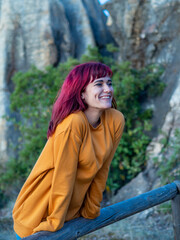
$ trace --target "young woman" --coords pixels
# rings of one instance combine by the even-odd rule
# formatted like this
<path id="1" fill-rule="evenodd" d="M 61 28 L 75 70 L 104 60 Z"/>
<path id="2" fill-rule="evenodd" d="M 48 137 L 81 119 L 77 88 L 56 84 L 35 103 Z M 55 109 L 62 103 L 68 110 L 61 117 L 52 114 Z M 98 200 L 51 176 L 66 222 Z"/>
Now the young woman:
<path id="1" fill-rule="evenodd" d="M 109 167 L 123 132 L 124 124 L 124 118 L 121 112 L 114 109 L 116 104 L 113 95 L 113 90 L 111 77 L 112 73 L 111 69 L 102 63 L 90 62 L 76 66 L 69 74 L 65 80 L 54 104 L 50 123 L 47 136 L 48 140 L 32 171 L 20 192 L 14 207 L 13 213 L 14 223 L 14 230 L 20 238 L 28 236 L 40 231 L 56 231 L 63 227 L 64 222 L 80 217 L 92 219 L 100 215 L 100 203 L 102 199 L 108 175 Z"/>

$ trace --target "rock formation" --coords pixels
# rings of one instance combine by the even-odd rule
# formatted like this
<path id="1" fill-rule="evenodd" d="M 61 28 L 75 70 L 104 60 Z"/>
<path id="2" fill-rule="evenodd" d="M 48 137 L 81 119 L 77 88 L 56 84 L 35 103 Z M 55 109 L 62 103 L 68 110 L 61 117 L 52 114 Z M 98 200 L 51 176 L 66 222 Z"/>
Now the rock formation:
<path id="1" fill-rule="evenodd" d="M 5 1 L 1 1 L 1 5 L 0 10 L 1 10 L 0 31 L 0 64 L 1 68 L 0 73 L 0 94 L 1 100 L 0 123 L 0 128 L 1 136 L 0 138 L 1 162 L 6 161 L 8 157 L 7 155 L 8 147 L 9 127 L 7 122 L 2 117 L 3 115 L 7 115 L 9 111 L 9 98 L 11 87 L 11 78 L 14 73 L 19 70 L 23 71 L 28 69 L 33 64 L 40 68 L 42 68 L 47 65 L 54 64 L 57 60 L 57 50 L 52 33 L 51 22 L 51 11 L 48 1 L 38 1 L 14 1 L 9 0 Z M 66 19 L 61 4 L 56 1 L 52 1 L 61 12 L 60 17 L 65 19 L 62 24 L 69 34 L 65 21 Z M 61 29 L 60 24 L 58 29 Z"/>

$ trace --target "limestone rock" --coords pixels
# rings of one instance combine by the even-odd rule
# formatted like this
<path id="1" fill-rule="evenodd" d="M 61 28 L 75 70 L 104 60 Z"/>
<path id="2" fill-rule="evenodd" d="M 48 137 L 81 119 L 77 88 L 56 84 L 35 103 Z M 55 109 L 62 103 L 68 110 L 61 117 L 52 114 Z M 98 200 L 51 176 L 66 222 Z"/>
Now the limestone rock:
<path id="1" fill-rule="evenodd" d="M 116 196 L 113 197 L 111 201 L 112 205 L 114 203 L 120 202 L 125 200 L 136 196 L 148 191 L 149 190 L 151 186 L 150 185 L 146 179 L 146 178 L 145 174 L 141 172 L 141 173 L 129 183 L 127 184 L 123 187 L 120 190 L 116 195 Z"/>
<path id="2" fill-rule="evenodd" d="M 61 27 L 63 24 L 67 35 L 69 34 L 67 26 L 65 21 L 58 25 L 53 24 L 51 16 L 54 10 L 51 6 L 56 6 L 56 10 L 58 10 L 62 20 L 65 17 L 62 6 L 59 1 L 55 0 L 51 1 L 46 0 L 42 2 L 43 1 L 24 1 L 20 0 L 14 1 L 10 0 L 2 1 L 1 0 L 0 17 L 0 59 L 0 97 L 1 101 L 0 122 L 0 130 L 1 134 L 0 141 L 0 158 L 1 162 L 7 161 L 8 156 L 7 151 L 9 137 L 13 135 L 11 131 L 10 127 L 3 117 L 9 113 L 9 97 L 11 89 L 11 78 L 14 73 L 19 70 L 27 70 L 31 65 L 35 65 L 41 69 L 48 65 L 56 63 L 58 55 L 51 25 L 55 26 L 53 30 L 61 32 Z M 66 45 L 70 44 L 67 40 Z M 62 34 L 61 37 L 63 39 Z"/>
<path id="3" fill-rule="evenodd" d="M 91 27 L 92 28 L 95 41 L 98 46 L 100 50 L 104 48 L 105 47 L 107 43 L 114 42 L 114 40 L 112 36 L 108 30 L 106 26 L 107 17 L 105 15 L 102 11 L 102 9 L 99 5 L 98 1 L 97 0 L 93 0 L 89 1 L 90 0 L 84 0 L 83 2 L 86 10 L 88 12 L 89 20 Z M 97 30 L 98 28 L 98 32 Z"/>
<path id="4" fill-rule="evenodd" d="M 91 30 L 89 19 L 88 17 L 82 1 L 80 0 L 75 1 L 71 0 L 61 0 L 62 3 L 64 7 L 67 19 L 68 19 L 70 31 L 71 31 L 71 38 L 72 42 L 71 49 L 72 52 L 75 57 L 79 57 L 84 53 L 88 46 L 89 45 L 95 45 L 95 41 L 94 41 L 92 29 Z"/>
<path id="5" fill-rule="evenodd" d="M 164 62 L 171 62 L 174 57 L 173 55 L 176 51 L 176 44 L 177 40 L 176 37 L 179 36 L 179 15 L 180 0 L 171 1 L 167 0 L 160 1 L 150 0 L 146 1 L 142 0 L 124 0 L 120 1 L 116 0 L 112 0 L 108 2 L 104 6 L 110 13 L 112 20 L 112 24 L 109 28 L 118 45 L 120 48 L 120 54 L 123 60 L 127 59 L 133 61 L 137 67 L 153 61 Z"/>

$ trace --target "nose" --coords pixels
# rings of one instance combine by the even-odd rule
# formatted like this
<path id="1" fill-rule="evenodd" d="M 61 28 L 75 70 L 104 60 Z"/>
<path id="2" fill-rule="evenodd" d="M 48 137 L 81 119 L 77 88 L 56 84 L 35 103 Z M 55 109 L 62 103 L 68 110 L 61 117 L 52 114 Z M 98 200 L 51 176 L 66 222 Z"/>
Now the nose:
<path id="1" fill-rule="evenodd" d="M 107 93 L 111 92 L 111 85 L 110 87 L 107 83 L 106 85 L 105 83 L 103 91 Z"/>

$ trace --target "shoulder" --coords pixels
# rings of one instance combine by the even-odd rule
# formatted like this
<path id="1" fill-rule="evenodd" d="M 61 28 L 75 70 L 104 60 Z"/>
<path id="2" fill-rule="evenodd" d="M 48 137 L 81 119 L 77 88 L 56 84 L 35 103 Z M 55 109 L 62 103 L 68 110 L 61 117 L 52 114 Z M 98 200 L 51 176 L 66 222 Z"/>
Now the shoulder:
<path id="1" fill-rule="evenodd" d="M 79 111 L 71 114 L 65 118 L 62 122 L 58 124 L 58 127 L 57 125 L 54 135 L 55 133 L 55 137 L 63 132 L 71 131 L 76 135 L 80 137 L 82 137 L 86 128 L 86 124 L 85 119 L 84 119 L 81 111 Z"/>
<path id="2" fill-rule="evenodd" d="M 107 109 L 105 112 L 105 126 L 107 126 L 110 130 L 115 142 L 118 142 L 120 139 L 122 135 L 125 123 L 125 120 L 123 114 L 119 111 L 115 109 L 111 108 L 112 109 Z"/>
<path id="3" fill-rule="evenodd" d="M 117 123 L 117 125 L 122 124 L 124 125 L 125 119 L 124 120 L 124 115 L 119 111 L 115 109 L 111 108 L 109 110 L 108 108 L 105 112 L 105 117 L 107 121 L 111 122 L 116 125 Z"/>

